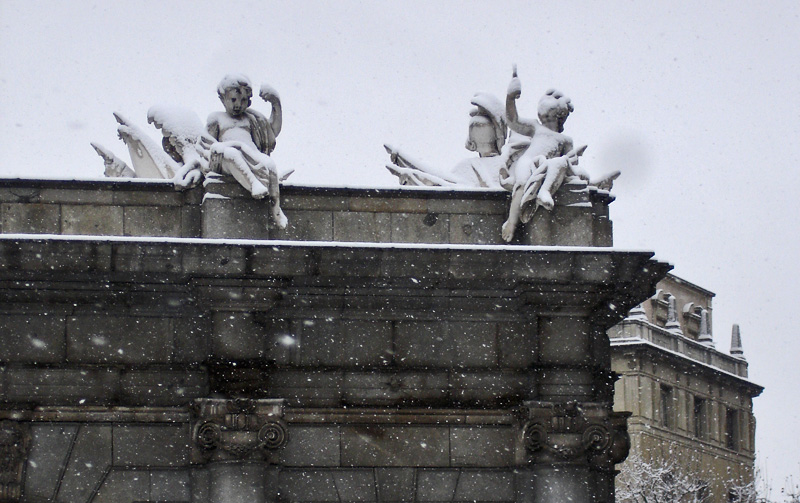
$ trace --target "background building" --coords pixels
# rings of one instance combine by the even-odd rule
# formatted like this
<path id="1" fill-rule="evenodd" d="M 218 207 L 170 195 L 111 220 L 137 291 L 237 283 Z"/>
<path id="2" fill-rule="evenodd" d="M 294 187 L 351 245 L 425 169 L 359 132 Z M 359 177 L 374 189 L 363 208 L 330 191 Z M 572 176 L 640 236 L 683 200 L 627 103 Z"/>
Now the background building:
<path id="1" fill-rule="evenodd" d="M 760 394 L 764 388 L 748 380 L 748 365 L 744 357 L 738 325 L 733 326 L 729 355 L 718 350 L 712 337 L 712 292 L 669 274 L 658 285 L 656 295 L 631 311 L 628 317 L 609 331 L 612 348 L 612 369 L 621 376 L 615 387 L 615 410 L 632 412 L 628 424 L 632 445 L 631 454 L 656 468 L 674 463 L 686 473 L 694 474 L 707 484 L 707 492 L 714 502 L 730 501 L 730 488 L 753 482 L 755 422 L 752 409 L 752 399 Z"/>

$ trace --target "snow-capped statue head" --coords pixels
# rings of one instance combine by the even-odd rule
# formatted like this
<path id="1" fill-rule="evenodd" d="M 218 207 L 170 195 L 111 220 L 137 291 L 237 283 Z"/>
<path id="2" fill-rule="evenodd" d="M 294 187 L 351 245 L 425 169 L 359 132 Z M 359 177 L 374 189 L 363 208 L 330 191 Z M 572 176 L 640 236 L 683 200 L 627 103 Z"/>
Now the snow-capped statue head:
<path id="1" fill-rule="evenodd" d="M 239 74 L 230 74 L 225 76 L 219 84 L 217 90 L 219 97 L 223 104 L 228 115 L 235 117 L 239 117 L 244 114 L 251 104 L 251 100 L 253 93 L 251 84 L 249 80 L 245 75 Z"/>
<path id="2" fill-rule="evenodd" d="M 564 124 L 569 115 L 574 109 L 570 99 L 555 89 L 549 89 L 539 101 L 538 108 L 538 115 L 542 125 L 554 131 L 561 133 L 564 129 Z"/>

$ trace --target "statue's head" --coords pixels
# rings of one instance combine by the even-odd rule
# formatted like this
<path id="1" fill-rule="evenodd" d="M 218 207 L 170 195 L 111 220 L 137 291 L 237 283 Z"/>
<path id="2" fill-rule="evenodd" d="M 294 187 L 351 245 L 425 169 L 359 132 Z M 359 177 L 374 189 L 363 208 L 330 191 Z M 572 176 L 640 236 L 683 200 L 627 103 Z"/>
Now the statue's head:
<path id="1" fill-rule="evenodd" d="M 225 76 L 219 84 L 217 89 L 219 97 L 223 104 L 228 114 L 234 117 L 238 117 L 245 113 L 246 109 L 251 105 L 252 91 L 252 87 L 248 78 L 241 74 L 230 74 Z"/>
<path id="2" fill-rule="evenodd" d="M 473 151 L 478 152 L 481 157 L 486 157 L 498 155 L 505 139 L 504 137 L 498 138 L 498 132 L 495 123 L 485 116 L 476 114 L 472 116 L 469 126 L 468 138 L 466 144 L 467 149 Z"/>
<path id="3" fill-rule="evenodd" d="M 538 106 L 538 115 L 542 124 L 552 130 L 558 132 L 563 132 L 565 122 L 569 115 L 574 109 L 570 99 L 555 89 L 549 89 L 540 100 Z"/>

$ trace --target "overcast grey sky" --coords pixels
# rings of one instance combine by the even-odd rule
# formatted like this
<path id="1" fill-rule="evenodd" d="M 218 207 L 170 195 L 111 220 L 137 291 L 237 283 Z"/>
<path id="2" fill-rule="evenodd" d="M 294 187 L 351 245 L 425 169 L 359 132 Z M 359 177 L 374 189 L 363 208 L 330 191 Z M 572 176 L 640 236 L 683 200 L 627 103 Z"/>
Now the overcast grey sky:
<path id="1" fill-rule="evenodd" d="M 535 117 L 538 98 L 550 86 L 570 95 L 576 108 L 566 125 L 566 133 L 589 147 L 581 164 L 594 174 L 621 169 L 611 210 L 617 247 L 655 250 L 658 258 L 675 264 L 675 274 L 717 293 L 713 316 L 715 343 L 727 353 L 732 323 L 740 323 L 752 379 L 767 389 L 756 401 L 759 461 L 778 488 L 787 474 L 800 475 L 800 400 L 798 368 L 800 313 L 794 294 L 800 283 L 800 201 L 796 185 L 800 163 L 800 1 L 745 2 L 538 2 L 403 1 L 399 2 L 154 2 L 51 2 L 0 0 L 0 177 L 102 177 L 102 163 L 88 143 L 99 142 L 127 160 L 125 146 L 116 138 L 114 110 L 160 137 L 145 121 L 149 106 L 168 102 L 194 109 L 203 122 L 208 113 L 221 108 L 214 88 L 225 72 L 245 72 L 256 85 L 265 81 L 281 92 L 285 121 L 273 158 L 281 168 L 296 168 L 291 183 L 396 186 L 384 166 L 388 159 L 381 144 L 389 142 L 439 167 L 446 168 L 472 154 L 464 149 L 470 97 L 478 90 L 503 96 L 515 62 L 522 82 L 521 115 Z M 254 106 L 268 110 L 257 98 Z"/>

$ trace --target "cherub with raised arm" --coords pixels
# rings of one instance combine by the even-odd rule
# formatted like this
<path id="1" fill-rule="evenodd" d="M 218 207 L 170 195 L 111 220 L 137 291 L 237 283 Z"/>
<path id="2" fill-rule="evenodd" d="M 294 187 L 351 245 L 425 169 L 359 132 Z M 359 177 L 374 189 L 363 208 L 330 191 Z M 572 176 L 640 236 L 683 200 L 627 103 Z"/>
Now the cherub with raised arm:
<path id="1" fill-rule="evenodd" d="M 211 171 L 231 174 L 255 198 L 260 199 L 268 196 L 270 200 L 271 214 L 277 226 L 285 229 L 287 220 L 280 207 L 279 176 L 274 162 L 269 155 L 276 146 L 276 136 L 280 133 L 282 125 L 282 110 L 279 96 L 276 91 L 269 86 L 263 84 L 260 90 L 260 97 L 271 104 L 272 110 L 269 118 L 250 108 L 253 91 L 249 79 L 243 75 L 236 74 L 224 76 L 217 89 L 219 97 L 225 108 L 225 112 L 215 112 L 209 115 L 207 123 L 207 131 L 217 142 L 212 145 L 209 166 Z"/>
<path id="2" fill-rule="evenodd" d="M 508 88 L 506 102 L 506 116 L 509 128 L 518 134 L 530 137 L 530 142 L 525 151 L 511 166 L 509 183 L 513 183 L 511 204 L 508 220 L 503 224 L 502 233 L 504 241 L 511 241 L 520 221 L 528 222 L 538 207 L 542 206 L 549 210 L 554 206 L 553 196 L 567 176 L 577 176 L 588 181 L 590 176 L 578 165 L 579 156 L 585 151 L 586 145 L 574 149 L 572 138 L 563 134 L 564 124 L 569 115 L 574 109 L 569 98 L 555 90 L 548 90 L 540 100 L 538 106 L 538 121 L 520 118 L 517 111 L 516 101 L 521 95 L 521 84 L 515 69 Z"/>

